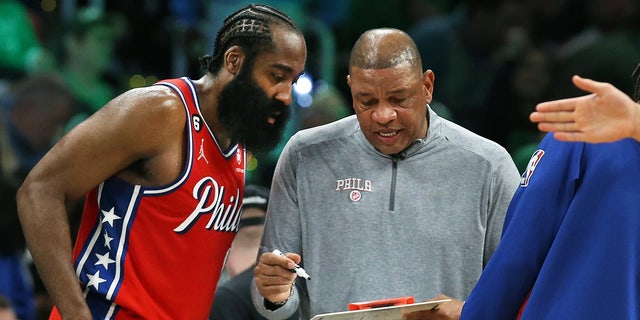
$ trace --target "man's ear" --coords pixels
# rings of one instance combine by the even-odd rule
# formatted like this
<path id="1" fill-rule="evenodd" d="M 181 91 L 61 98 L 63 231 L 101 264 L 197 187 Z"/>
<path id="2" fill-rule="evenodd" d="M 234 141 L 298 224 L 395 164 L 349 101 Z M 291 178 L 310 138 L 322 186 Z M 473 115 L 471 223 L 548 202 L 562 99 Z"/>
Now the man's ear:
<path id="1" fill-rule="evenodd" d="M 425 94 L 427 95 L 428 103 L 430 103 L 432 99 L 434 88 L 435 75 L 434 74 L 432 70 L 429 69 L 423 73 L 422 78 Z"/>
<path id="2" fill-rule="evenodd" d="M 242 66 L 245 56 L 243 50 L 238 46 L 232 46 L 225 52 L 223 61 L 224 63 L 223 68 L 235 76 L 240 70 Z"/>
<path id="3" fill-rule="evenodd" d="M 346 78 L 348 86 L 351 87 L 351 82 L 350 75 L 347 75 Z"/>

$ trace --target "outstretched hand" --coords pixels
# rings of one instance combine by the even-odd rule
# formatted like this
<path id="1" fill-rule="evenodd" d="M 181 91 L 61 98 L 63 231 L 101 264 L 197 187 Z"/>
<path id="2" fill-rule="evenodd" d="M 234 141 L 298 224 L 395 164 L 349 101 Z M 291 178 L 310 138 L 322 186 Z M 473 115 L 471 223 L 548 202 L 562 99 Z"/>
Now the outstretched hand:
<path id="1" fill-rule="evenodd" d="M 566 141 L 581 141 L 595 143 L 610 142 L 629 137 L 635 138 L 640 141 L 640 105 L 634 101 L 627 95 L 609 83 L 601 82 L 575 76 L 571 79 L 577 87 L 592 94 L 579 97 L 551 101 L 538 104 L 535 111 L 530 116 L 530 120 L 537 123 L 540 131 L 553 132 L 556 139 Z"/>

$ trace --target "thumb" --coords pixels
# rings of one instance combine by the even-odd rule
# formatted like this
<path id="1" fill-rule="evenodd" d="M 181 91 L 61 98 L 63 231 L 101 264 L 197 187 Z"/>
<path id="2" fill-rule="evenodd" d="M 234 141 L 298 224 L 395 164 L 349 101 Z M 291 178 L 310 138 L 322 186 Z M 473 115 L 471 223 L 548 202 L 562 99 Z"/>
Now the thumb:
<path id="1" fill-rule="evenodd" d="M 575 86 L 584 91 L 597 94 L 601 91 L 601 88 L 606 84 L 604 83 L 595 81 L 587 78 L 583 78 L 575 74 L 572 78 L 572 82 L 573 82 Z"/>

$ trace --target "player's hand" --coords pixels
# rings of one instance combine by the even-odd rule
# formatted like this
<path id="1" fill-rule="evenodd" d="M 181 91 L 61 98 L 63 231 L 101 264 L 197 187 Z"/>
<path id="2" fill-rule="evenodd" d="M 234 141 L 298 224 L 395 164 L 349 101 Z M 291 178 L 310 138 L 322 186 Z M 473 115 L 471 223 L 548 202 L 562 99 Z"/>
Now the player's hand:
<path id="1" fill-rule="evenodd" d="M 592 94 L 579 97 L 550 101 L 541 103 L 536 106 L 536 111 L 530 115 L 530 120 L 538 124 L 539 131 L 553 132 L 556 139 L 566 141 L 581 141 L 595 143 L 610 142 L 629 137 L 637 138 L 640 134 L 640 106 L 624 93 L 609 83 L 600 82 L 575 76 L 571 79 L 577 87 Z"/>
<path id="2" fill-rule="evenodd" d="M 271 302 L 275 303 L 287 300 L 290 296 L 293 284 L 296 278 L 296 274 L 290 271 L 301 261 L 301 257 L 297 254 L 293 253 L 287 253 L 285 257 L 268 252 L 261 255 L 257 264 L 254 270 L 255 283 L 260 293 L 263 297 Z"/>
<path id="3" fill-rule="evenodd" d="M 435 308 L 431 310 L 427 310 L 403 314 L 403 319 L 406 320 L 459 320 L 464 302 L 441 294 L 427 301 L 447 299 L 451 299 L 451 301 L 443 303 L 439 305 Z"/>

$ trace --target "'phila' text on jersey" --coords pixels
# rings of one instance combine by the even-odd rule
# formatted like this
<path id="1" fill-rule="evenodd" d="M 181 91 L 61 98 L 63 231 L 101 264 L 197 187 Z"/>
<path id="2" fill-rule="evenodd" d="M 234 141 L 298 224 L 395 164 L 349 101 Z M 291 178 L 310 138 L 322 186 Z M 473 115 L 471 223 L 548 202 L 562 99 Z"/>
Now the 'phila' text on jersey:
<path id="1" fill-rule="evenodd" d="M 240 198 L 240 189 L 236 189 L 235 194 L 230 197 L 228 203 L 225 203 L 225 186 L 219 186 L 216 180 L 210 177 L 204 177 L 194 186 L 193 193 L 194 199 L 198 200 L 197 206 L 189 215 L 174 231 L 178 233 L 183 233 L 192 227 L 201 216 L 210 214 L 211 215 L 205 229 L 213 229 L 217 231 L 236 231 L 238 227 L 240 215 L 240 208 L 239 204 Z"/>

